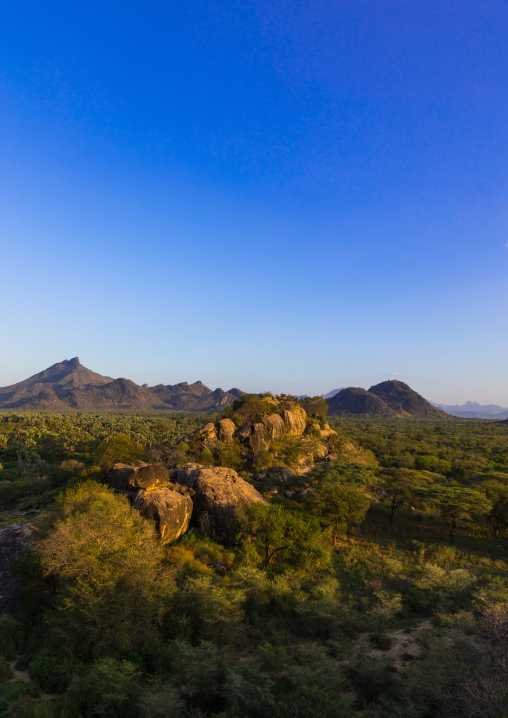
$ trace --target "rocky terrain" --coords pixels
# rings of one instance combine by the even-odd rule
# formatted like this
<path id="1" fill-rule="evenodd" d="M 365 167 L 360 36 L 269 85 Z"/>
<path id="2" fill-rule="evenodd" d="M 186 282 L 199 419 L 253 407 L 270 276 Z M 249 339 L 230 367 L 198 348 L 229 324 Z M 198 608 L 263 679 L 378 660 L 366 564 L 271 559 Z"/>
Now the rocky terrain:
<path id="1" fill-rule="evenodd" d="M 130 495 L 134 505 L 145 517 L 155 521 L 162 541 L 167 543 L 180 537 L 188 528 L 192 520 L 205 533 L 212 538 L 230 543 L 234 538 L 234 523 L 236 519 L 245 517 L 245 510 L 248 505 L 258 502 L 267 503 L 262 495 L 250 484 L 239 476 L 236 471 L 223 467 L 204 467 L 193 462 L 170 471 L 163 466 L 143 465 L 139 466 L 115 465 L 107 474 L 105 480 L 112 488 Z"/>
<path id="2" fill-rule="evenodd" d="M 267 502 L 250 481 L 261 482 L 268 476 L 275 481 L 290 486 L 294 478 L 304 475 L 318 462 L 335 460 L 341 457 L 359 463 L 368 463 L 369 455 L 354 443 L 332 430 L 319 412 L 326 408 L 325 402 L 307 404 L 308 412 L 295 400 L 290 397 L 245 395 L 227 410 L 229 415 L 204 425 L 180 440 L 181 449 L 191 460 L 183 466 L 150 465 L 141 463 L 137 465 L 115 464 L 104 479 L 113 489 L 129 494 L 133 504 L 145 517 L 155 520 L 163 543 L 173 541 L 184 533 L 192 522 L 211 538 L 227 543 L 234 541 L 235 521 L 245 517 L 245 508 L 255 502 Z M 233 462 L 239 471 L 249 469 L 242 475 L 229 466 L 220 466 L 223 460 Z M 206 459 L 210 465 L 196 462 L 195 457 Z M 278 491 L 272 490 L 266 495 L 273 495 Z"/>

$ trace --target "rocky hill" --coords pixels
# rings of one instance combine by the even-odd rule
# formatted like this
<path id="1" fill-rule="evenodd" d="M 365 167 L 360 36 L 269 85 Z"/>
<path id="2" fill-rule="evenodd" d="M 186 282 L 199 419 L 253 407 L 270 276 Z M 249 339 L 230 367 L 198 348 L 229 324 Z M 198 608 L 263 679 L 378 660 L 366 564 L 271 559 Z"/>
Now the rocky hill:
<path id="1" fill-rule="evenodd" d="M 306 403 L 307 411 L 296 398 L 283 395 L 276 397 L 260 397 L 256 395 L 245 395 L 226 411 L 226 416 L 214 423 L 210 422 L 183 438 L 180 442 L 190 460 L 202 463 L 205 459 L 212 464 L 219 465 L 226 460 L 237 468 L 243 468 L 255 474 L 280 473 L 280 469 L 289 469 L 293 475 L 305 474 L 317 462 L 347 459 L 359 463 L 371 463 L 371 456 L 353 442 L 331 428 L 324 418 L 321 405 L 314 403 Z M 322 399 L 322 403 L 326 411 L 326 403 Z"/>
<path id="2" fill-rule="evenodd" d="M 403 382 L 396 380 L 389 380 L 371 387 L 368 392 L 378 397 L 399 416 L 423 416 L 446 417 L 445 413 L 435 407 L 429 402 Z"/>
<path id="3" fill-rule="evenodd" d="M 403 417 L 420 417 L 424 416 L 440 418 L 450 417 L 431 404 L 406 384 L 396 380 L 383 382 L 371 387 L 368 391 L 362 388 L 351 387 L 344 389 L 327 401 L 330 415 L 345 416 L 343 417 L 362 415 L 388 418 Z"/>
<path id="4" fill-rule="evenodd" d="M 356 387 L 351 387 L 344 389 L 327 401 L 330 415 L 346 416 L 355 415 L 364 415 L 385 417 L 389 418 L 397 415 L 382 399 L 362 388 Z"/>
<path id="5" fill-rule="evenodd" d="M 123 378 L 115 379 L 98 374 L 81 365 L 78 357 L 55 364 L 41 372 L 19 383 L 0 389 L 0 409 L 17 409 L 37 411 L 123 411 L 148 413 L 170 410 L 212 412 L 222 410 L 244 393 L 236 388 L 227 393 L 221 389 L 211 390 L 199 381 L 189 385 L 185 382 L 174 385 L 140 386 L 128 379 Z"/>

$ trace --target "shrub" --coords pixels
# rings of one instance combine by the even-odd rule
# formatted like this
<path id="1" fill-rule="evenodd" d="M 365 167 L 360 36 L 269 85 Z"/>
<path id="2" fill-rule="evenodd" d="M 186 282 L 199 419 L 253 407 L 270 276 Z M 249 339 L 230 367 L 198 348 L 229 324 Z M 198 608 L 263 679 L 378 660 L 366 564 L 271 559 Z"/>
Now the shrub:
<path id="1" fill-rule="evenodd" d="M 0 684 L 11 679 L 13 674 L 12 670 L 7 660 L 4 656 L 0 655 Z"/>
<path id="2" fill-rule="evenodd" d="M 32 679 L 39 685 L 41 689 L 48 693 L 64 693 L 72 677 L 75 667 L 75 662 L 57 655 L 49 648 L 42 648 L 31 661 L 29 665 L 29 673 Z"/>
<path id="3" fill-rule="evenodd" d="M 136 675 L 134 665 L 127 661 L 119 661 L 109 657 L 96 660 L 86 674 L 80 676 L 76 675 L 72 678 L 64 698 L 64 706 L 67 711 L 67 715 L 104 716 L 111 718 L 137 718 L 139 713 L 140 690 L 136 680 Z"/>

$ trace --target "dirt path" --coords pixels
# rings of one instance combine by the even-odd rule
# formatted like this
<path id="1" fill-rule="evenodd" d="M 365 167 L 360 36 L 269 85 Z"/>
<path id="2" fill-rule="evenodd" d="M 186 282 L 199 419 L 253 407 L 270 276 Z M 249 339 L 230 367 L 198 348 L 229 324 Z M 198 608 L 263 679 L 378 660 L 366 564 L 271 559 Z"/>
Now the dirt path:
<path id="1" fill-rule="evenodd" d="M 416 658 L 421 654 L 422 648 L 419 640 L 423 631 L 430 630 L 433 628 L 432 619 L 425 619 L 410 627 L 396 630 L 386 634 L 391 641 L 390 647 L 385 650 L 373 648 L 369 645 L 369 634 L 362 634 L 357 645 L 357 650 L 367 656 L 374 658 L 386 657 L 394 661 L 394 665 L 399 672 L 404 672 L 412 660 Z"/>

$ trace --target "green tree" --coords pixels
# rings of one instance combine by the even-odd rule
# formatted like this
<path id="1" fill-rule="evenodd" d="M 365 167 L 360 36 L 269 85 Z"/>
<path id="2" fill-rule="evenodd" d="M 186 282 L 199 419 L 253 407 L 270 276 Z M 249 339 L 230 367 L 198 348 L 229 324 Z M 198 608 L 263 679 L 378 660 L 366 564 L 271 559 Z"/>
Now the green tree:
<path id="1" fill-rule="evenodd" d="M 402 505 L 407 502 L 413 497 L 417 496 L 421 487 L 429 483 L 429 475 L 424 473 L 402 468 L 389 468 L 381 472 L 378 479 L 375 482 L 375 486 L 379 491 L 382 500 L 390 506 L 390 523 L 393 523 L 396 510 Z"/>
<path id="2" fill-rule="evenodd" d="M 313 512 L 320 518 L 323 523 L 331 528 L 332 542 L 335 547 L 339 535 L 347 531 L 348 527 L 359 524 L 363 521 L 370 505 L 370 501 L 361 490 L 353 486 L 345 485 L 335 478 L 327 478 L 319 484 L 314 491 L 310 502 Z"/>
<path id="3" fill-rule="evenodd" d="M 255 547 L 265 566 L 276 560 L 292 560 L 298 563 L 306 563 L 308 552 L 316 549 L 319 535 L 318 526 L 311 520 L 286 508 L 279 504 L 266 505 L 258 501 L 247 508 L 247 518 L 243 526 L 243 534 L 248 536 L 254 543 Z M 317 549 L 316 554 L 321 553 Z"/>
<path id="4" fill-rule="evenodd" d="M 53 616 L 54 628 L 67 644 L 82 653 L 102 654 L 107 651 L 126 650 L 138 644 L 161 621 L 164 608 L 164 599 L 172 590 L 172 580 L 162 564 L 163 553 L 152 522 L 145 520 L 130 504 L 126 497 L 115 495 L 113 491 L 101 484 L 90 481 L 81 484 L 59 495 L 49 518 L 50 526 L 45 535 L 35 546 L 35 552 L 40 557 L 44 575 L 52 580 L 54 588 L 53 600 L 58 610 Z"/>
<path id="5" fill-rule="evenodd" d="M 320 484 L 323 482 L 334 482 L 350 486 L 361 487 L 366 487 L 374 483 L 374 478 L 373 467 L 365 464 L 346 462 L 346 461 L 337 460 L 335 461 L 317 464 L 308 475 L 309 480 L 316 479 Z"/>
<path id="6" fill-rule="evenodd" d="M 456 531 L 484 518 L 492 508 L 492 504 L 483 493 L 475 490 L 456 486 L 441 486 L 439 487 L 432 487 L 429 491 L 432 501 L 439 511 L 448 529 L 450 543 L 453 544 Z"/>
<path id="7" fill-rule="evenodd" d="M 487 521 L 495 537 L 506 530 L 508 523 L 508 486 L 504 485 L 497 481 L 488 481 L 483 485 L 483 489 L 487 498 L 492 504 L 492 509 L 487 515 Z"/>
<path id="8" fill-rule="evenodd" d="M 325 421 L 328 411 L 328 404 L 325 399 L 319 396 L 315 396 L 313 397 L 307 397 L 300 400 L 300 403 L 303 407 L 309 416 L 316 416 Z"/>
<path id="9" fill-rule="evenodd" d="M 95 461 L 97 465 L 108 469 L 116 463 L 124 463 L 128 464 L 140 460 L 144 454 L 143 446 L 132 439 L 126 434 L 122 433 L 118 433 L 109 437 L 98 446 L 95 456 Z"/>

